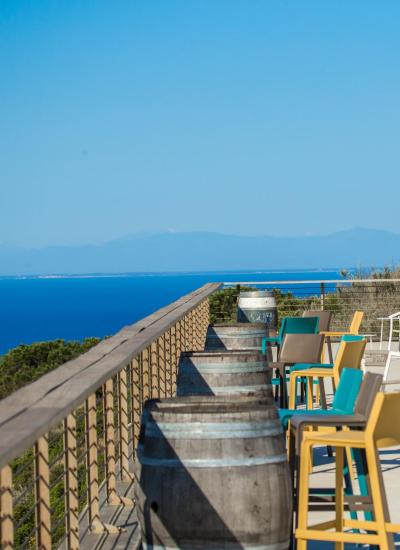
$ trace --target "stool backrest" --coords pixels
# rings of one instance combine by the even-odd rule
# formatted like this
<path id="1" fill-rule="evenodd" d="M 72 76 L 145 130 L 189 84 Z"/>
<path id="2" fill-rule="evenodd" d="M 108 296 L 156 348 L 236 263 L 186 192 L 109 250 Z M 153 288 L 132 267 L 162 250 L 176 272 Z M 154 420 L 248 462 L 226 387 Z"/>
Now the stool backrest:
<path id="1" fill-rule="evenodd" d="M 320 363 L 321 353 L 324 341 L 324 336 L 319 334 L 286 334 L 283 340 L 278 359 L 278 361 L 289 364 L 302 363 Z"/>
<path id="2" fill-rule="evenodd" d="M 361 370 L 357 369 L 350 369 L 344 368 L 341 375 L 332 404 L 332 408 L 339 413 L 348 414 L 353 414 L 355 409 L 356 401 L 360 391 L 361 383 L 362 385 L 363 374 Z"/>
<path id="3" fill-rule="evenodd" d="M 285 317 L 284 330 L 283 335 L 288 334 L 314 334 L 318 333 L 319 329 L 319 317 Z"/>
<path id="4" fill-rule="evenodd" d="M 364 314 L 364 312 L 360 311 L 356 311 L 353 316 L 350 326 L 349 331 L 353 334 L 358 334 L 359 332 L 360 327 Z"/>
<path id="5" fill-rule="evenodd" d="M 302 317 L 319 317 L 319 323 L 318 328 L 319 332 L 326 332 L 330 330 L 330 326 L 332 317 L 332 312 L 327 310 L 308 310 L 303 312 Z"/>
<path id="6" fill-rule="evenodd" d="M 336 383 L 338 383 L 343 369 L 348 368 L 360 369 L 362 359 L 366 345 L 366 340 L 360 336 L 355 336 L 344 336 L 341 341 L 339 347 L 334 363 L 333 370 L 333 376 Z"/>
<path id="7" fill-rule="evenodd" d="M 365 432 L 367 438 L 371 438 L 377 447 L 386 447 L 400 445 L 400 423 L 397 421 L 400 416 L 400 392 L 388 393 L 379 392 L 376 396 L 366 428 Z"/>
<path id="8" fill-rule="evenodd" d="M 383 377 L 382 375 L 375 373 L 367 372 L 364 376 L 355 406 L 355 414 L 363 416 L 367 419 L 369 418 L 377 393 L 380 391 L 382 383 Z"/>

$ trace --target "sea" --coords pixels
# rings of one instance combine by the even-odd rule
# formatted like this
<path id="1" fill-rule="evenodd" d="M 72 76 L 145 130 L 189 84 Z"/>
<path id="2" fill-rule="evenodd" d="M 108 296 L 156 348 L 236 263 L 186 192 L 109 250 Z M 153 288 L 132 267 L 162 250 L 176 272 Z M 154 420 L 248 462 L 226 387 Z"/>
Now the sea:
<path id="1" fill-rule="evenodd" d="M 19 345 L 62 338 L 68 340 L 81 340 L 87 337 L 102 337 L 112 335 L 124 326 L 131 324 L 208 282 L 279 281 L 324 280 L 342 278 L 338 271 L 280 271 L 185 273 L 156 273 L 108 275 L 18 277 L 0 277 L 0 355 Z M 303 293 L 300 286 L 293 287 L 295 293 Z"/>

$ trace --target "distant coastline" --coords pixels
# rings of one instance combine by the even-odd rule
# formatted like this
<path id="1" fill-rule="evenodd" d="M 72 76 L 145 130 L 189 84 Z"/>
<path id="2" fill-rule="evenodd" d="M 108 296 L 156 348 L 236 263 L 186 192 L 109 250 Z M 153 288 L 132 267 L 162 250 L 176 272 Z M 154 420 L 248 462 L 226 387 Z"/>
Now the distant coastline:
<path id="1" fill-rule="evenodd" d="M 211 274 L 212 275 L 225 274 L 232 275 L 245 273 L 259 275 L 266 274 L 283 274 L 290 273 L 294 274 L 313 273 L 322 273 L 333 272 L 340 273 L 342 267 L 331 267 L 329 268 L 322 268 L 302 269 L 298 268 L 290 269 L 285 269 L 245 270 L 226 270 L 204 271 L 188 271 L 146 272 L 107 273 L 67 274 L 46 274 L 24 275 L 0 275 L 0 281 L 5 279 L 18 280 L 51 279 L 82 279 L 105 278 L 119 278 L 142 277 L 159 277 L 201 275 Z M 344 268 L 350 273 L 354 272 L 358 269 L 356 267 Z M 366 270 L 372 269 L 367 267 Z M 381 267 L 376 268 L 381 270 Z"/>

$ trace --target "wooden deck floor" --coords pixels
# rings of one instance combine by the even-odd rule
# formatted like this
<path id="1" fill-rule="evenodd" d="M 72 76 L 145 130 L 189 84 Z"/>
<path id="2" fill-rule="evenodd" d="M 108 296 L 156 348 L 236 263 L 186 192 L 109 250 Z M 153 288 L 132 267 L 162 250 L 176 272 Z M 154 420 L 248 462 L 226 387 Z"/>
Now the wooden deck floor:
<path id="1" fill-rule="evenodd" d="M 105 533 L 100 535 L 92 533 L 88 530 L 88 523 L 86 517 L 81 524 L 81 542 L 80 546 L 81 550 L 134 550 L 140 546 L 140 537 L 139 528 L 136 515 L 135 508 L 124 506 L 111 506 L 106 503 L 105 496 L 105 491 L 103 487 L 100 493 L 100 504 L 102 520 L 106 523 L 119 527 L 122 530 L 117 534 Z M 126 483 L 118 482 L 117 485 L 118 494 L 129 497 L 133 499 L 133 483 Z M 67 550 L 67 546 L 63 545 L 61 550 Z"/>

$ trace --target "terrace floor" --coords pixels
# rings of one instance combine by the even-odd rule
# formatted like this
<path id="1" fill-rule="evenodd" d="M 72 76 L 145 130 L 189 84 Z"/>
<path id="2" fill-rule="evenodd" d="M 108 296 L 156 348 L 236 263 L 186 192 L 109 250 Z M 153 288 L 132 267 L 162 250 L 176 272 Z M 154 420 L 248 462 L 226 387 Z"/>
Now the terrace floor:
<path id="1" fill-rule="evenodd" d="M 134 509 L 123 507 L 108 506 L 105 501 L 105 495 L 101 494 L 101 505 L 103 521 L 111 523 L 121 528 L 121 533 L 117 534 L 106 533 L 102 535 L 90 533 L 87 529 L 87 524 L 82 526 L 82 539 L 81 546 L 82 550 L 92 550 L 96 549 L 109 550 L 135 549 L 140 547 L 139 529 Z M 381 452 L 381 462 L 391 517 L 391 522 L 400 523 L 400 447 L 398 448 L 386 449 Z M 310 482 L 312 487 L 334 487 L 334 458 L 328 457 L 324 448 L 320 448 L 316 450 L 315 465 Z M 326 520 L 333 517 L 333 512 L 326 512 L 314 511 L 309 514 L 310 524 Z M 308 544 L 309 550 L 329 550 L 334 548 L 334 544 L 315 541 Z M 120 494 L 133 497 L 133 488 L 126 485 L 121 486 Z M 383 365 L 366 365 L 366 370 L 383 373 Z M 359 549 L 361 547 L 346 543 L 345 548 L 351 550 Z M 374 343 L 368 345 L 368 349 L 379 350 L 379 344 Z M 400 548 L 400 535 L 396 535 L 396 547 Z M 393 350 L 398 349 L 398 343 L 392 347 Z"/>

